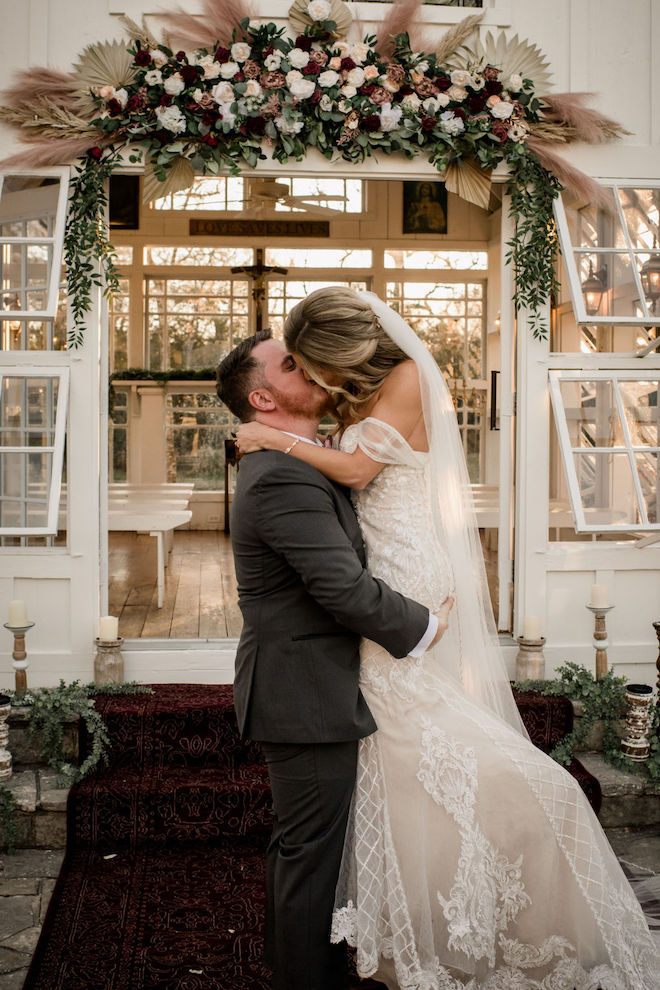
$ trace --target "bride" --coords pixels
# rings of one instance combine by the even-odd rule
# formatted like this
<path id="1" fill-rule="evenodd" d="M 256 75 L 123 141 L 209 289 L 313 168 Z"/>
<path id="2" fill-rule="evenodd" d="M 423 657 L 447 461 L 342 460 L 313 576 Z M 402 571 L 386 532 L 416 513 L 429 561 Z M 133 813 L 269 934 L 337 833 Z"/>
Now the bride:
<path id="1" fill-rule="evenodd" d="M 299 443 L 290 452 L 352 490 L 372 574 L 436 612 L 449 595 L 455 600 L 448 630 L 438 644 L 418 659 L 396 660 L 375 644 L 364 640 L 361 649 L 361 687 L 379 730 L 360 742 L 358 773 L 333 918 L 332 941 L 345 940 L 356 949 L 359 976 L 374 976 L 392 990 L 648 990 L 658 987 L 660 957 L 641 910 L 597 820 L 573 777 L 529 742 L 515 705 L 495 632 L 461 442 L 450 396 L 436 363 L 405 321 L 374 295 L 336 286 L 317 290 L 295 307 L 285 322 L 285 342 L 306 375 L 323 385 L 333 398 L 340 429 L 339 450 Z M 241 453 L 260 448 L 287 449 L 290 436 L 252 421 L 239 428 Z"/>

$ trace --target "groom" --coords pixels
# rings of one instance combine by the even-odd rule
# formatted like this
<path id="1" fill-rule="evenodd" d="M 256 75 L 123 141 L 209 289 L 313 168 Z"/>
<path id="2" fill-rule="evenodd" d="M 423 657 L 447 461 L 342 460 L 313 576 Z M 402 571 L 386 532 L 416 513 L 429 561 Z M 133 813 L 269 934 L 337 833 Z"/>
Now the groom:
<path id="1" fill-rule="evenodd" d="M 437 620 L 422 606 L 403 597 L 367 573 L 360 531 L 346 492 L 310 466 L 279 451 L 258 451 L 242 458 L 233 504 L 231 530 L 243 624 L 236 660 L 234 698 L 240 733 L 261 743 L 269 773 L 276 822 L 267 854 L 266 959 L 273 971 L 273 990 L 343 990 L 347 985 L 345 947 L 328 941 L 334 898 L 356 769 L 358 740 L 377 728 L 358 686 L 360 636 L 376 641 L 395 657 L 421 654 L 437 634 Z M 292 442 L 313 442 L 328 401 L 326 392 L 314 382 L 307 381 L 282 343 L 264 331 L 242 342 L 218 365 L 217 391 L 220 398 L 242 422 L 255 419 L 291 434 Z"/>

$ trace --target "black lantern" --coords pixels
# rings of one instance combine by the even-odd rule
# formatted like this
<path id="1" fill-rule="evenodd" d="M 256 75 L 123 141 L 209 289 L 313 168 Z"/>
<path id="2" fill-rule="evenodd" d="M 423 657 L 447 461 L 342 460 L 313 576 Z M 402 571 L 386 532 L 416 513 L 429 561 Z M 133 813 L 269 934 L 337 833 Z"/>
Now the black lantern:
<path id="1" fill-rule="evenodd" d="M 660 296 L 660 255 L 654 253 L 642 266 L 640 270 L 640 278 L 644 295 L 651 305 L 652 312 L 655 313 L 656 302 Z M 656 239 L 654 235 L 653 249 L 657 247 Z"/>
<path id="2" fill-rule="evenodd" d="M 599 311 L 603 293 L 606 291 L 607 283 L 607 270 L 606 266 L 594 273 L 592 260 L 589 261 L 589 273 L 585 281 L 581 283 L 581 288 L 584 298 L 586 312 L 588 316 L 595 316 Z"/>

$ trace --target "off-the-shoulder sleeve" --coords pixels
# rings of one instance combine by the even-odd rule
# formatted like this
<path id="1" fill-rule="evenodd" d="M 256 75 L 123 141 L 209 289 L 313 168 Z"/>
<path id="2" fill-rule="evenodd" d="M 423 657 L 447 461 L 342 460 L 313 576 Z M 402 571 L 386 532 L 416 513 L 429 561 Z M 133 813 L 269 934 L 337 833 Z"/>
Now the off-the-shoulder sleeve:
<path id="1" fill-rule="evenodd" d="M 346 428 L 341 439 L 341 449 L 351 454 L 359 446 L 361 450 L 375 461 L 385 464 L 405 464 L 416 468 L 425 463 L 426 454 L 412 449 L 403 436 L 390 424 L 372 417 L 368 417 L 363 420 Z"/>

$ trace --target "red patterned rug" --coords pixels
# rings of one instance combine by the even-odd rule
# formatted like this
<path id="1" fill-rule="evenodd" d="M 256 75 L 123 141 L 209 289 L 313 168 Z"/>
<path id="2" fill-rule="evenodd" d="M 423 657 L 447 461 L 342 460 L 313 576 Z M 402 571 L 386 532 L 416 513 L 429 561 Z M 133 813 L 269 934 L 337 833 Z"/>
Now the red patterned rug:
<path id="1" fill-rule="evenodd" d="M 238 739 L 230 686 L 158 685 L 153 694 L 98 698 L 97 703 L 112 741 L 111 766 L 73 788 L 69 798 L 67 852 L 26 982 L 27 990 L 268 990 L 270 976 L 261 961 L 261 936 L 264 902 L 264 854 L 270 829 L 270 796 L 266 773 L 258 747 Z M 523 695 L 517 699 L 532 738 L 544 749 L 550 748 L 572 725 L 572 708 L 562 699 Z M 571 768 L 592 798 L 599 796 L 598 783 L 580 767 Z M 373 981 L 355 982 L 355 987 L 378 987 Z"/>

